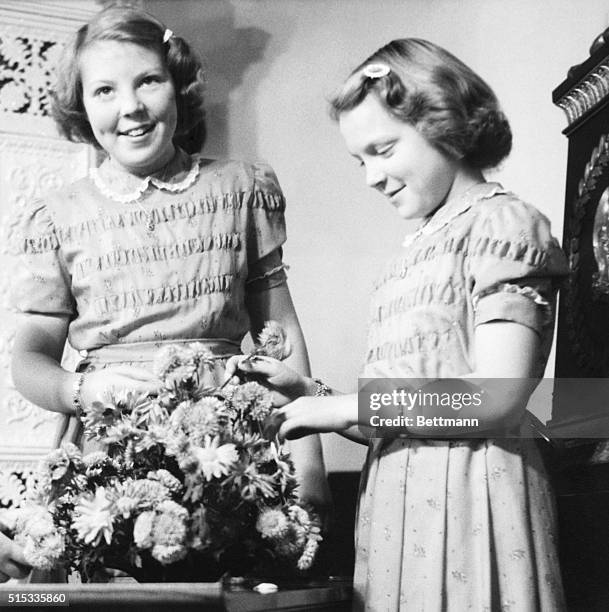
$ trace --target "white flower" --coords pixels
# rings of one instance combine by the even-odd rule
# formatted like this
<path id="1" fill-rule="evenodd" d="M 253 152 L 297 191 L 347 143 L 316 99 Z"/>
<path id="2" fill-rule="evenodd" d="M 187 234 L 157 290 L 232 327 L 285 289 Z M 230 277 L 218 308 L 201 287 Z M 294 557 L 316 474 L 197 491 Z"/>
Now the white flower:
<path id="1" fill-rule="evenodd" d="M 180 560 L 186 557 L 188 550 L 185 546 L 179 545 L 175 545 L 171 546 L 158 544 L 153 547 L 151 553 L 152 557 L 164 565 L 170 564 Z"/>
<path id="2" fill-rule="evenodd" d="M 284 329 L 277 321 L 267 321 L 264 326 L 258 337 L 257 348 L 254 353 L 268 356 L 280 360 L 287 358 L 291 354 L 292 348 L 290 342 Z"/>
<path id="3" fill-rule="evenodd" d="M 288 530 L 289 524 L 286 515 L 280 510 L 268 508 L 261 512 L 256 523 L 256 529 L 259 531 L 263 538 L 279 539 L 285 536 Z"/>
<path id="4" fill-rule="evenodd" d="M 106 496 L 105 487 L 98 487 L 93 498 L 82 498 L 74 510 L 73 526 L 77 530 L 79 538 L 83 540 L 86 544 L 99 543 L 103 538 L 109 546 L 111 542 L 113 531 L 113 502 Z"/>
<path id="5" fill-rule="evenodd" d="M 17 543 L 21 545 L 27 562 L 35 568 L 48 570 L 55 566 L 60 560 L 65 550 L 65 540 L 54 524 L 52 515 L 48 510 L 37 506 L 25 506 L 16 518 L 15 528 L 16 532 L 15 539 Z"/>
<path id="6" fill-rule="evenodd" d="M 235 444 L 231 443 L 220 445 L 220 438 L 216 436 L 215 438 L 206 437 L 203 447 L 194 447 L 193 452 L 198 464 L 198 468 L 203 474 L 207 482 L 213 478 L 219 478 L 224 475 L 228 474 L 230 466 L 238 460 L 238 455 Z"/>
<path id="7" fill-rule="evenodd" d="M 55 531 L 39 539 L 27 538 L 23 543 L 23 553 L 26 560 L 32 567 L 44 570 L 50 570 L 59 562 L 65 550 L 65 540 L 59 532 Z"/>
<path id="8" fill-rule="evenodd" d="M 138 548 L 145 549 L 151 547 L 153 543 L 152 534 L 155 516 L 155 511 L 145 511 L 137 517 L 134 525 L 133 534 L 134 542 Z"/>

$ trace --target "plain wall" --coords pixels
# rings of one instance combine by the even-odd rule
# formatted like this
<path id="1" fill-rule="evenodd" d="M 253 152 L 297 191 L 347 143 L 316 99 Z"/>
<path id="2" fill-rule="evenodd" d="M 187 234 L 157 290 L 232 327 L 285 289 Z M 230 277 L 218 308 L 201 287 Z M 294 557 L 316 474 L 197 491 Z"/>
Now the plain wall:
<path id="1" fill-rule="evenodd" d="M 551 219 L 555 235 L 561 236 L 566 164 L 567 140 L 560 132 L 567 126 L 562 111 L 552 104 L 551 92 L 565 77 L 569 67 L 586 59 L 593 39 L 608 26 L 609 4 L 606 0 L 404 0 L 147 0 L 144 5 L 174 30 L 192 42 L 208 64 L 208 142 L 204 153 L 215 156 L 267 161 L 275 168 L 287 198 L 288 241 L 285 247 L 285 261 L 291 266 L 289 281 L 309 349 L 314 374 L 344 391 L 355 391 L 365 350 L 367 307 L 372 282 L 382 262 L 395 251 L 412 224 L 402 221 L 384 199 L 364 185 L 363 172 L 345 151 L 338 130 L 328 116 L 326 100 L 352 68 L 373 51 L 393 38 L 422 36 L 447 48 L 481 74 L 495 90 L 514 129 L 514 152 L 497 172 L 490 176 L 540 208 Z M 332 435 L 323 435 L 326 459 L 329 470 L 360 469 L 364 449 Z"/>

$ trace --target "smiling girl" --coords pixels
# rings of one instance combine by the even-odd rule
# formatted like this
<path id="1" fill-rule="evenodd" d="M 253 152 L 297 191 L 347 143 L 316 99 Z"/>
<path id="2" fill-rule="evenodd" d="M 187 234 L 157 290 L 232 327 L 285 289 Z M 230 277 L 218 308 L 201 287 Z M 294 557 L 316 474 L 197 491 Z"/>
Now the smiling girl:
<path id="1" fill-rule="evenodd" d="M 369 425 L 365 411 L 358 413 L 357 395 L 343 395 L 268 358 L 230 360 L 227 375 L 238 369 L 267 376 L 278 405 L 294 400 L 273 414 L 268 433 L 292 439 L 312 432 L 336 431 L 370 444 L 361 482 L 356 540 L 354 609 L 386 611 L 555 611 L 565 609 L 557 557 L 555 512 L 545 470 L 533 439 L 517 439 L 515 431 L 525 420 L 525 408 L 535 380 L 543 375 L 552 339 L 556 288 L 568 269 L 563 252 L 551 234 L 547 218 L 497 183 L 486 182 L 483 171 L 499 164 L 511 150 L 511 130 L 490 87 L 465 64 L 440 47 L 419 39 L 391 41 L 357 67 L 332 101 L 332 109 L 349 152 L 363 168 L 368 185 L 384 194 L 403 219 L 421 219 L 418 229 L 406 237 L 401 253 L 390 261 L 375 284 L 370 312 L 367 356 L 362 378 L 399 379 L 406 385 L 414 379 L 510 379 L 510 393 L 501 394 L 493 404 L 462 406 L 458 415 L 462 420 L 479 418 L 491 432 L 511 431 L 512 436 L 466 437 L 468 432 L 441 423 L 406 426 L 402 435 L 368 440 L 354 426 Z M 452 407 L 419 407 L 422 417 L 455 417 Z"/>
<path id="2" fill-rule="evenodd" d="M 257 334 L 269 318 L 282 323 L 295 347 L 289 360 L 299 372 L 308 373 L 308 357 L 287 284 L 281 249 L 286 238 L 284 216 L 285 201 L 273 170 L 268 165 L 206 159 L 197 154 L 203 144 L 204 120 L 201 65 L 186 42 L 146 12 L 130 8 L 107 8 L 79 30 L 65 50 L 54 95 L 53 113 L 59 129 L 69 140 L 93 144 L 105 158 L 89 176 L 20 209 L 12 237 L 15 256 L 13 303 L 22 314 L 13 349 L 13 376 L 17 389 L 34 404 L 63 415 L 59 441 L 82 443 L 81 411 L 109 390 L 154 391 L 160 383 L 151 372 L 151 361 L 162 344 L 201 341 L 216 356 L 216 368 L 203 383 L 213 386 L 221 380 L 226 359 L 240 350 L 241 341 L 248 332 Z M 319 439 L 315 436 L 291 447 L 304 499 L 322 507 L 329 503 Z M 61 361 L 66 339 L 83 357 L 75 373 L 62 367 Z"/>

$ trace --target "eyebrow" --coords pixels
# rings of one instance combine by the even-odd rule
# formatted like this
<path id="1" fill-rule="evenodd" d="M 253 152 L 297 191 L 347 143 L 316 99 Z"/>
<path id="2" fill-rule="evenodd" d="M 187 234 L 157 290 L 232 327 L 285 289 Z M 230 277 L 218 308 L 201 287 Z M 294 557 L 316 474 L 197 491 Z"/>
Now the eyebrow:
<path id="1" fill-rule="evenodd" d="M 135 75 L 134 80 L 136 81 L 142 78 L 151 74 L 164 75 L 169 74 L 168 70 L 164 69 L 161 67 L 157 67 L 155 68 L 150 68 L 139 73 Z M 91 84 L 102 84 L 114 83 L 115 79 L 111 77 L 105 78 L 101 77 L 97 77 L 90 81 Z M 81 81 L 85 82 L 84 81 L 81 75 Z"/>

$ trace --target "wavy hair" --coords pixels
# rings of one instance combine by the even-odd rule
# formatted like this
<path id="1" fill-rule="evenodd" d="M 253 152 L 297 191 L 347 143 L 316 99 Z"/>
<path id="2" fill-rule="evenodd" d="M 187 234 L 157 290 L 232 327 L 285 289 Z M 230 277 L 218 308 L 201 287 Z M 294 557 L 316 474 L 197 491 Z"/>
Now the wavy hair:
<path id="1" fill-rule="evenodd" d="M 201 62 L 185 40 L 174 34 L 167 41 L 163 41 L 166 29 L 163 24 L 147 12 L 129 7 L 113 7 L 100 11 L 90 22 L 79 29 L 64 49 L 60 59 L 56 85 L 52 94 L 51 112 L 61 134 L 71 141 L 88 143 L 100 148 L 93 134 L 83 103 L 80 63 L 81 53 L 90 45 L 99 41 L 113 41 L 129 43 L 156 50 L 164 60 L 173 82 L 176 94 L 177 122 L 174 143 L 190 153 L 198 152 L 203 146 L 206 134 L 203 101 L 203 86 L 204 78 Z"/>
<path id="2" fill-rule="evenodd" d="M 352 72 L 336 95 L 330 100 L 331 114 L 335 120 L 344 112 L 357 107 L 369 93 L 375 95 L 393 116 L 413 126 L 436 148 L 453 159 L 462 159 L 473 168 L 486 169 L 495 167 L 509 154 L 512 144 L 512 135 L 509 122 L 501 110 L 495 94 L 487 83 L 459 59 L 439 46 L 421 39 L 407 38 L 392 41 L 371 55 Z M 371 64 L 382 64 L 390 69 L 379 70 L 380 76 L 366 76 L 365 68 Z"/>

